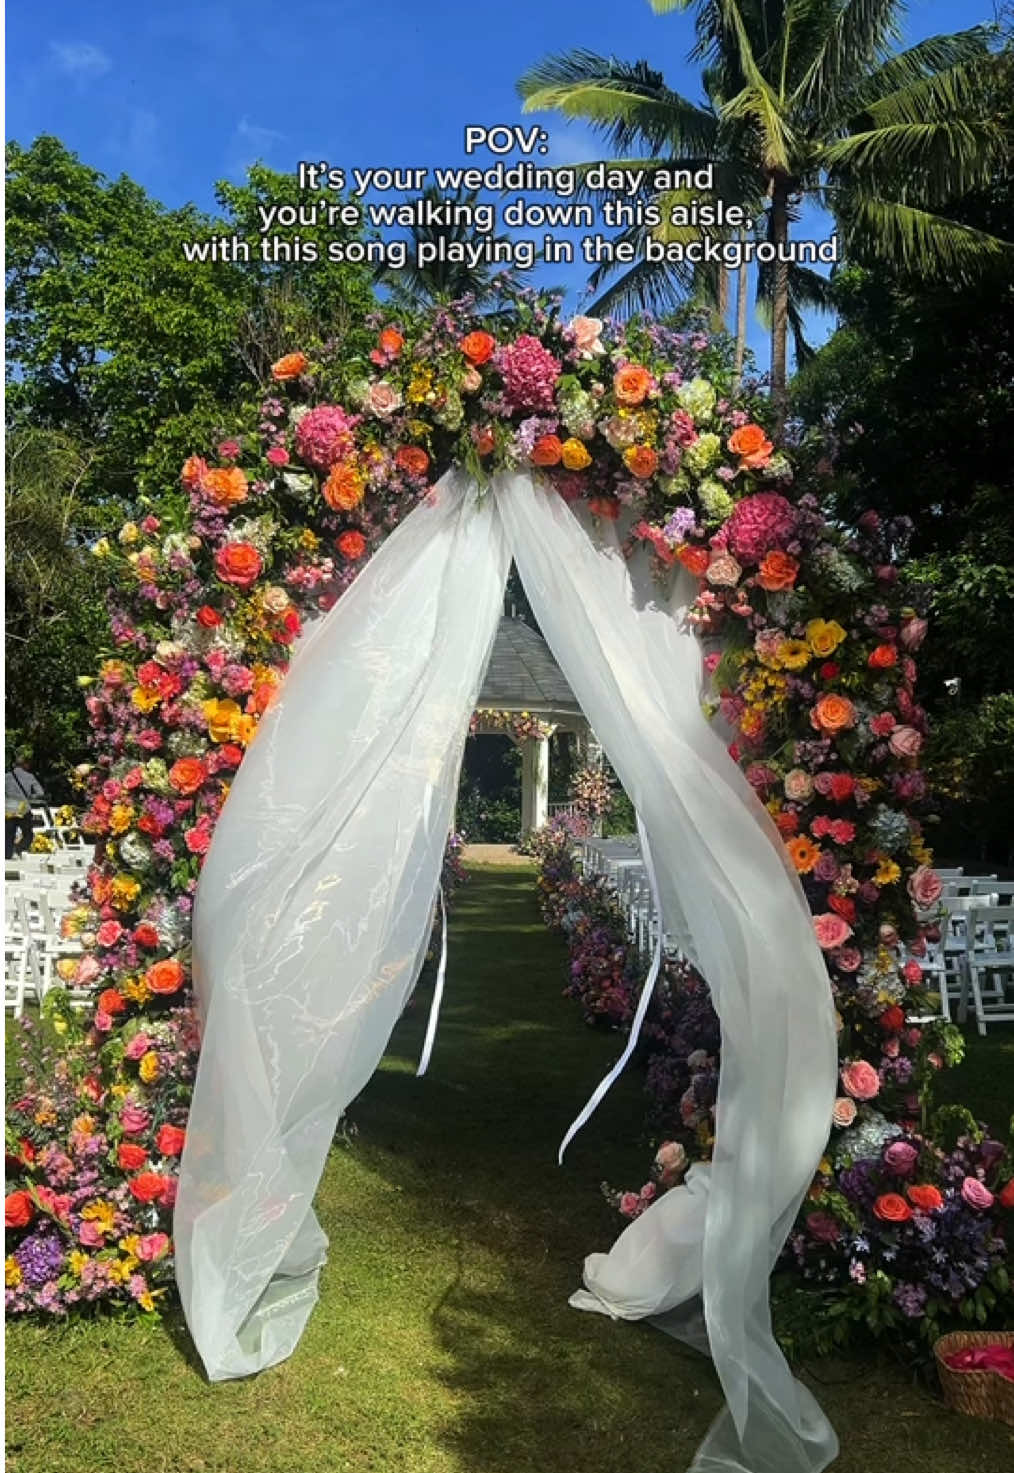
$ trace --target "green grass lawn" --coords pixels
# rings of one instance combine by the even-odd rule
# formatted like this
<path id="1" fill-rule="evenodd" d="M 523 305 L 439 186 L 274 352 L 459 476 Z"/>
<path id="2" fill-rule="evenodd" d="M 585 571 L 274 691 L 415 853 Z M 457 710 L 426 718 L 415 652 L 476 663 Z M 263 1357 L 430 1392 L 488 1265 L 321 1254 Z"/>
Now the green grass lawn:
<path id="1" fill-rule="evenodd" d="M 569 1309 L 585 1252 L 608 1247 L 620 1225 L 599 1194 L 599 1182 L 639 1187 L 646 1167 L 641 1083 L 634 1072 L 619 1082 L 558 1168 L 555 1151 L 567 1125 L 618 1051 L 619 1037 L 586 1029 L 561 991 L 564 949 L 540 924 L 529 870 L 476 869 L 454 908 L 445 1009 L 429 1075 L 414 1078 L 429 997 L 419 997 L 399 1025 L 381 1069 L 351 1109 L 356 1135 L 331 1153 L 318 1198 L 318 1211 L 332 1242 L 319 1305 L 292 1359 L 252 1380 L 208 1386 L 178 1317 L 159 1324 L 102 1321 L 59 1328 L 14 1324 L 8 1330 L 8 1468 L 14 1473 L 301 1473 L 305 1469 L 375 1473 L 556 1473 L 680 1473 L 721 1402 L 711 1364 L 658 1332 Z M 995 1473 L 1014 1464 L 1014 1432 L 952 1415 L 888 1359 L 874 1355 L 819 1362 L 804 1372 L 845 1444 L 835 1473 L 875 1473 L 902 1457 L 906 1473 Z M 1001 1031 L 947 1087 L 962 1097 L 961 1074 L 975 1080 L 983 1099 L 1010 1111 L 1013 1036 Z"/>

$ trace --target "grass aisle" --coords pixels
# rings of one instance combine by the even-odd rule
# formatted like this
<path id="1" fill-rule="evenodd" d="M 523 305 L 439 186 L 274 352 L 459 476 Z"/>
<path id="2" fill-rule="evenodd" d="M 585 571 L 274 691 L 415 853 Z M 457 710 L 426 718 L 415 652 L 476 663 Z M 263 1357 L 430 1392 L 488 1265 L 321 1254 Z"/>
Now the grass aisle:
<path id="1" fill-rule="evenodd" d="M 319 1306 L 294 1357 L 252 1381 L 207 1386 L 178 1319 L 162 1325 L 97 1323 L 56 1329 L 17 1324 L 8 1330 L 8 1466 L 12 1473 L 277 1473 L 559 1473 L 682 1473 L 720 1400 L 709 1364 L 656 1331 L 578 1313 L 567 1307 L 585 1252 L 609 1246 L 618 1224 L 596 1191 L 599 1181 L 639 1185 L 647 1155 L 638 1141 L 643 1103 L 636 1075 L 621 1081 L 558 1169 L 554 1156 L 563 1131 L 618 1050 L 618 1038 L 582 1028 L 573 1005 L 560 997 L 564 949 L 539 922 L 530 870 L 475 869 L 454 910 L 444 1015 L 428 1077 L 414 1078 L 429 997 L 418 999 L 401 1023 L 379 1072 L 352 1108 L 356 1139 L 332 1152 L 318 1196 L 318 1210 L 332 1245 Z M 1011 1463 L 1014 1439 L 1007 1430 L 958 1418 L 915 1389 L 902 1370 L 858 1360 L 817 1364 L 814 1386 L 846 1445 L 835 1473 L 876 1473 L 903 1450 L 906 1473 L 990 1473 Z"/>

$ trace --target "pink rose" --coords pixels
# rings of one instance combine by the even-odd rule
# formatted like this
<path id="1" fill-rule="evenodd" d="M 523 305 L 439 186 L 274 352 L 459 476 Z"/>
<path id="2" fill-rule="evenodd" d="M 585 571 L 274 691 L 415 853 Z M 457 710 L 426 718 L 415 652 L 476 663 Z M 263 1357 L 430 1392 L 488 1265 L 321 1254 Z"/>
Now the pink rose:
<path id="1" fill-rule="evenodd" d="M 686 1170 L 687 1164 L 687 1157 L 685 1149 L 679 1142 L 663 1142 L 656 1153 L 654 1164 L 662 1184 L 668 1187 L 676 1183 Z"/>
<path id="2" fill-rule="evenodd" d="M 124 1050 L 125 1057 L 133 1061 L 139 1060 L 152 1046 L 152 1042 L 148 1035 L 139 1032 L 129 1041 Z"/>
<path id="3" fill-rule="evenodd" d="M 621 1214 L 629 1218 L 636 1218 L 644 1208 L 638 1193 L 626 1192 L 621 1195 L 619 1202 L 619 1210 Z"/>
<path id="4" fill-rule="evenodd" d="M 884 1043 L 883 1048 L 884 1056 L 890 1059 L 895 1059 L 899 1057 L 900 1051 L 900 1044 L 899 1039 L 895 1036 L 887 1039 Z"/>
<path id="5" fill-rule="evenodd" d="M 910 986 L 917 986 L 922 984 L 923 978 L 923 974 L 922 969 L 916 960 L 908 960 L 903 967 L 903 975 Z"/>
<path id="6" fill-rule="evenodd" d="M 845 1065 L 839 1073 L 846 1093 L 855 1099 L 862 1100 L 872 1099 L 880 1092 L 880 1076 L 870 1063 L 864 1060 L 859 1060 Z"/>
<path id="7" fill-rule="evenodd" d="M 794 802 L 805 802 L 813 795 L 814 783 L 810 776 L 803 769 L 795 768 L 787 773 L 784 779 L 784 788 L 787 798 Z"/>
<path id="8" fill-rule="evenodd" d="M 813 917 L 814 930 L 819 946 L 826 951 L 833 950 L 843 945 L 853 934 L 851 926 L 840 916 L 832 912 L 827 912 Z"/>
<path id="9" fill-rule="evenodd" d="M 834 959 L 839 969 L 847 973 L 853 973 L 857 971 L 862 961 L 862 953 L 858 947 L 844 947 L 837 954 Z"/>
<path id="10" fill-rule="evenodd" d="M 478 369 L 471 365 L 466 368 L 461 384 L 462 392 L 467 393 L 475 393 L 482 385 L 482 377 Z"/>
<path id="11" fill-rule="evenodd" d="M 986 1210 L 994 1204 L 994 1195 L 985 1185 L 976 1178 L 968 1176 L 962 1181 L 961 1194 L 964 1201 L 970 1206 L 978 1210 Z"/>
<path id="12" fill-rule="evenodd" d="M 91 1220 L 84 1220 L 78 1228 L 78 1240 L 84 1247 L 101 1248 L 104 1244 L 104 1236 L 95 1222 Z"/>
<path id="13" fill-rule="evenodd" d="M 136 1255 L 142 1262 L 154 1262 L 166 1255 L 170 1247 L 170 1238 L 163 1232 L 157 1232 L 141 1236 L 137 1244 Z"/>
<path id="14" fill-rule="evenodd" d="M 124 933 L 124 927 L 116 920 L 106 920 L 100 926 L 96 934 L 96 939 L 99 946 L 106 948 L 114 946 Z"/>
<path id="15" fill-rule="evenodd" d="M 884 1152 L 884 1161 L 891 1171 L 900 1176 L 907 1176 L 911 1174 L 918 1160 L 919 1152 L 917 1148 L 903 1140 L 895 1140 L 888 1145 Z"/>
<path id="16" fill-rule="evenodd" d="M 919 649 L 925 639 L 928 628 L 927 619 L 919 617 L 913 617 L 903 623 L 900 633 L 900 640 L 904 648 L 913 653 Z"/>
<path id="17" fill-rule="evenodd" d="M 93 1026 L 98 1033 L 107 1033 L 111 1031 L 113 1024 L 113 1020 L 112 1016 L 102 1011 L 98 1011 L 93 1020 Z"/>
<path id="18" fill-rule="evenodd" d="M 639 1195 L 642 1202 L 646 1205 L 650 1204 L 654 1200 L 657 1195 L 657 1188 L 654 1182 L 649 1181 L 642 1187 Z"/>
<path id="19" fill-rule="evenodd" d="M 901 758 L 915 758 L 919 753 L 923 744 L 923 739 L 920 733 L 913 727 L 905 725 L 896 727 L 891 732 L 888 741 L 890 750 L 894 756 Z"/>
<path id="20" fill-rule="evenodd" d="M 926 910 L 935 904 L 942 894 L 943 886 L 941 879 L 930 867 L 922 865 L 917 868 L 909 878 L 907 886 L 908 892 L 917 909 Z"/>
<path id="21" fill-rule="evenodd" d="M 846 1128 L 852 1125 L 857 1115 L 857 1107 L 853 1099 L 846 1097 L 840 1097 L 835 1100 L 832 1115 L 834 1125 L 840 1128 Z"/>
<path id="22" fill-rule="evenodd" d="M 399 391 L 385 380 L 380 380 L 370 384 L 367 399 L 368 406 L 372 413 L 382 419 L 390 417 L 401 405 L 402 401 Z"/>
<path id="23" fill-rule="evenodd" d="M 100 974 L 101 969 L 98 961 L 94 956 L 86 955 L 79 960 L 75 973 L 75 986 L 87 986 L 92 984 Z"/>
<path id="24" fill-rule="evenodd" d="M 720 552 L 714 555 L 705 575 L 708 582 L 714 586 L 725 587 L 733 587 L 738 583 L 743 571 L 741 566 L 732 555 L 726 552 Z"/>
<path id="25" fill-rule="evenodd" d="M 574 337 L 575 347 L 580 358 L 587 360 L 604 353 L 605 349 L 600 339 L 603 323 L 601 319 L 583 316 L 575 316 L 569 325 Z"/>
<path id="26" fill-rule="evenodd" d="M 280 467 L 288 464 L 289 458 L 287 450 L 283 447 L 279 446 L 275 446 L 266 451 L 266 458 L 269 464 L 276 467 Z"/>
<path id="27" fill-rule="evenodd" d="M 135 1102 L 128 1100 L 123 1103 L 120 1114 L 120 1121 L 125 1134 L 137 1135 L 142 1134 L 148 1127 L 150 1123 L 150 1117 L 149 1112 Z"/>

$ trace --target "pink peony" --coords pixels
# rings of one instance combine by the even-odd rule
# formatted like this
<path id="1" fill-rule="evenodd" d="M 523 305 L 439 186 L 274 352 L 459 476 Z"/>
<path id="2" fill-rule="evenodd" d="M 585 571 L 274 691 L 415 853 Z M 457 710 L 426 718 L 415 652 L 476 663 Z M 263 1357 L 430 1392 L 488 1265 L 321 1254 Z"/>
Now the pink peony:
<path id="1" fill-rule="evenodd" d="M 915 758 L 921 750 L 923 743 L 922 735 L 911 726 L 904 725 L 895 727 L 891 732 L 888 741 L 891 753 L 895 756 L 901 758 Z"/>
<path id="2" fill-rule="evenodd" d="M 813 917 L 814 929 L 819 946 L 826 951 L 833 950 L 843 945 L 853 934 L 852 927 L 840 916 L 832 912 L 826 912 Z"/>
<path id="3" fill-rule="evenodd" d="M 961 1194 L 964 1201 L 970 1206 L 978 1210 L 986 1210 L 994 1204 L 994 1194 L 977 1178 L 968 1176 L 962 1181 Z"/>
<path id="4" fill-rule="evenodd" d="M 131 1100 L 126 1100 L 123 1105 L 120 1114 L 120 1121 L 125 1134 L 138 1135 L 146 1130 L 150 1122 L 150 1116 L 147 1110 Z"/>
<path id="5" fill-rule="evenodd" d="M 923 865 L 918 867 L 909 878 L 907 886 L 909 895 L 917 909 L 926 910 L 935 904 L 942 894 L 943 886 L 941 879 L 931 868 Z"/>
<path id="6" fill-rule="evenodd" d="M 843 947 L 836 955 L 834 959 L 839 969 L 847 973 L 852 973 L 857 971 L 862 961 L 862 953 L 858 947 Z"/>
<path id="7" fill-rule="evenodd" d="M 512 344 L 500 347 L 494 361 L 503 379 L 505 398 L 512 409 L 553 409 L 556 383 L 563 365 L 534 337 L 524 333 Z"/>
<path id="8" fill-rule="evenodd" d="M 836 1099 L 834 1105 L 832 1115 L 834 1125 L 840 1128 L 846 1128 L 852 1125 L 856 1118 L 857 1112 L 857 1107 L 853 1099 L 844 1096 Z"/>
<path id="9" fill-rule="evenodd" d="M 624 1192 L 619 1199 L 619 1212 L 630 1219 L 639 1216 L 644 1206 L 638 1193 L 632 1192 Z"/>
<path id="10" fill-rule="evenodd" d="M 114 946 L 124 933 L 124 929 L 121 923 L 115 920 L 107 920 L 100 925 L 96 933 L 96 939 L 99 946 L 106 948 Z"/>
<path id="11" fill-rule="evenodd" d="M 171 1242 L 167 1234 L 162 1231 L 141 1236 L 137 1244 L 136 1255 L 143 1262 L 152 1262 L 164 1257 L 170 1248 Z"/>
<path id="12" fill-rule="evenodd" d="M 729 544 L 736 556 L 745 562 L 759 563 L 767 552 L 776 547 L 782 548 L 791 540 L 797 525 L 796 512 L 785 498 L 774 492 L 762 492 L 745 498 L 737 504 L 725 526 Z"/>
<path id="13" fill-rule="evenodd" d="M 145 1033 L 138 1033 L 128 1042 L 124 1050 L 125 1057 L 133 1061 L 139 1060 L 152 1046 L 152 1040 Z"/>
<path id="14" fill-rule="evenodd" d="M 874 1098 L 880 1091 L 880 1080 L 876 1069 L 864 1059 L 846 1064 L 839 1072 L 845 1092 L 856 1100 L 868 1100 Z"/>
<path id="15" fill-rule="evenodd" d="M 359 422 L 360 416 L 352 416 L 339 406 L 324 404 L 314 408 L 301 418 L 296 430 L 296 449 L 301 459 L 322 473 L 326 473 L 338 462 L 350 454 L 355 444 L 353 431 Z"/>
<path id="16" fill-rule="evenodd" d="M 275 446 L 266 451 L 266 458 L 269 464 L 275 467 L 281 467 L 287 464 L 289 459 L 287 450 L 283 447 L 279 446 Z"/>
<path id="17" fill-rule="evenodd" d="M 77 965 L 74 978 L 75 985 L 84 987 L 90 985 L 99 977 L 101 969 L 99 962 L 94 956 L 86 955 L 80 959 Z"/>

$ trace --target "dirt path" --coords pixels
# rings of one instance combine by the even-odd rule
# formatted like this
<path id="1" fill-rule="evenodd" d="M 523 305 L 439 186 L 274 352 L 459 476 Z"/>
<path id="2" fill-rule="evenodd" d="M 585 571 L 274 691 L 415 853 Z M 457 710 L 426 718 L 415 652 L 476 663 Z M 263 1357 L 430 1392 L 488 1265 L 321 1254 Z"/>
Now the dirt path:
<path id="1" fill-rule="evenodd" d="M 465 863 L 473 863 L 487 865 L 509 865 L 528 866 L 532 864 L 531 859 L 516 852 L 512 845 L 483 843 L 466 844 L 462 848 L 462 856 Z"/>

